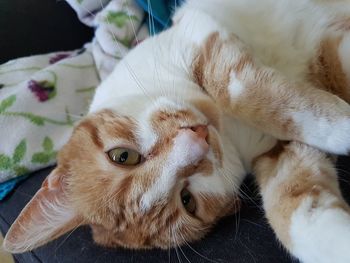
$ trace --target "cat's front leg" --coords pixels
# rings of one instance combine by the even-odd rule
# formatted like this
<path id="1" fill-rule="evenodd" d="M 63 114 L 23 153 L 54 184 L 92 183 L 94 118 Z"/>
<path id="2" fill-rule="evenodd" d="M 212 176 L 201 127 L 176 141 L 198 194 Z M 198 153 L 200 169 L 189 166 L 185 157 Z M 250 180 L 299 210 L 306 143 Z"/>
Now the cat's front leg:
<path id="1" fill-rule="evenodd" d="M 344 101 L 336 96 L 305 83 L 294 83 L 288 80 L 279 72 L 263 65 L 257 61 L 243 43 L 235 35 L 218 32 L 211 32 L 205 39 L 201 46 L 197 48 L 191 66 L 193 79 L 200 86 L 225 110 L 239 119 L 253 126 L 282 140 L 291 140 L 300 141 L 326 151 L 338 154 L 346 154 L 350 152 L 350 106 Z"/>
<path id="2" fill-rule="evenodd" d="M 295 256 L 305 263 L 345 263 L 350 262 L 350 209 L 341 196 L 333 163 L 325 154 L 309 146 L 295 142 L 288 144 L 280 143 L 268 153 L 258 158 L 255 164 L 255 171 L 263 200 L 263 204 L 268 220 L 282 244 Z"/>

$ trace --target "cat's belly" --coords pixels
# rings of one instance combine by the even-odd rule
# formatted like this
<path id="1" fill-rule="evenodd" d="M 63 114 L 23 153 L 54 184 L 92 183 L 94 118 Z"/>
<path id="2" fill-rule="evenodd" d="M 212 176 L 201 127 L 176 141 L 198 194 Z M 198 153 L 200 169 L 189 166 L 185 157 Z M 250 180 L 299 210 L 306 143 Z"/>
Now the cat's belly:
<path id="1" fill-rule="evenodd" d="M 268 151 L 276 144 L 277 140 L 273 137 L 245 124 L 230 116 L 225 115 L 223 118 L 223 125 L 222 136 L 224 151 L 229 155 L 234 153 L 238 153 L 240 159 L 247 173 L 251 172 L 252 168 L 252 162 L 254 158 Z M 230 147 L 234 147 L 235 151 L 230 152 Z"/>

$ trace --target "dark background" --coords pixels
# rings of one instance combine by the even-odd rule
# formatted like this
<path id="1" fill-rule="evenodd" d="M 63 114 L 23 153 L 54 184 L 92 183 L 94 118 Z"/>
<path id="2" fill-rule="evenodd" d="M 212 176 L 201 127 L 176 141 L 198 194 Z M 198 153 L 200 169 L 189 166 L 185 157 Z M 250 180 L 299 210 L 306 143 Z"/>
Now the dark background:
<path id="1" fill-rule="evenodd" d="M 46 53 L 54 51 L 62 51 L 80 48 L 85 43 L 91 40 L 93 36 L 93 29 L 89 28 L 78 21 L 74 11 L 65 1 L 61 0 L 0 0 L 0 64 L 12 59 L 20 57 Z"/>

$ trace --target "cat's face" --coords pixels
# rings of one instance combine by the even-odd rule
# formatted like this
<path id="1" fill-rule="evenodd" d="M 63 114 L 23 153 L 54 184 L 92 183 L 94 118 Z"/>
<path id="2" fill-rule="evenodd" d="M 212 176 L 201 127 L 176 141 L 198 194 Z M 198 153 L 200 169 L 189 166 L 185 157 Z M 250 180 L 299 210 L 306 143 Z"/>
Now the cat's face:
<path id="1" fill-rule="evenodd" d="M 55 176 L 51 183 L 52 188 L 58 181 L 64 194 L 62 204 L 73 213 L 69 228 L 73 219 L 81 224 L 91 224 L 94 238 L 98 243 L 110 246 L 121 246 L 133 248 L 170 247 L 201 238 L 219 218 L 235 211 L 239 205 L 235 181 L 224 172 L 225 159 L 220 130 L 220 114 L 214 104 L 208 99 L 201 99 L 182 102 L 167 98 L 149 99 L 135 98 L 139 103 L 133 107 L 132 100 L 125 101 L 125 111 L 119 102 L 118 109 L 105 109 L 89 115 L 76 127 L 70 140 L 59 154 L 58 167 L 51 177 Z"/>

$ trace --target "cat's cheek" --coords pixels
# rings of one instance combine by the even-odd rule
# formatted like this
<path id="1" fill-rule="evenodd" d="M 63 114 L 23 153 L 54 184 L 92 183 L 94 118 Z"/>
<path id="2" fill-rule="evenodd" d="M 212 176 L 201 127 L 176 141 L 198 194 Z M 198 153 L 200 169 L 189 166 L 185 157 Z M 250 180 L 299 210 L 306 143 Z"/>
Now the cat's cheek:
<path id="1" fill-rule="evenodd" d="M 92 232 L 92 236 L 95 243 L 102 246 L 113 247 L 117 246 L 113 241 L 113 239 L 110 234 L 110 231 L 107 231 L 104 227 L 97 225 L 90 225 Z"/>
<path id="2" fill-rule="evenodd" d="M 241 203 L 240 199 L 236 196 L 232 197 L 233 196 L 227 196 L 219 195 L 207 194 L 201 193 L 203 194 L 197 195 L 197 204 L 198 208 L 196 214 L 200 218 L 207 224 L 213 224 L 222 217 L 232 215 L 236 213 L 241 208 Z"/>

